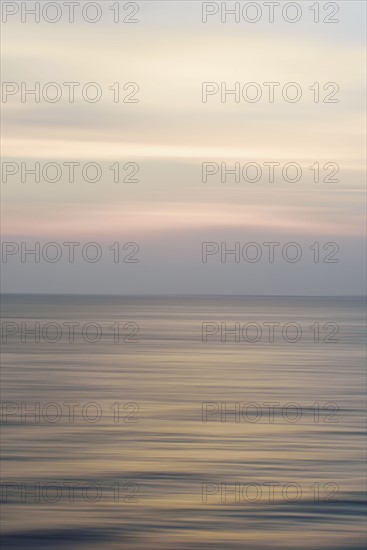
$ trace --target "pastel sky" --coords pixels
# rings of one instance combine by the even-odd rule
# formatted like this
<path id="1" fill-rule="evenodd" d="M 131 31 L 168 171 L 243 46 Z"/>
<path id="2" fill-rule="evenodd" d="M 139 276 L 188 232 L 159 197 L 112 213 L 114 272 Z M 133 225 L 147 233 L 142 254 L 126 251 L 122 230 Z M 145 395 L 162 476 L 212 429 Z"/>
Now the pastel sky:
<path id="1" fill-rule="evenodd" d="M 108 264 L 34 264 L 11 258 L 4 266 L 4 292 L 190 293 L 289 294 L 362 294 L 364 270 L 365 62 L 365 2 L 340 2 L 339 24 L 313 24 L 308 2 L 301 2 L 306 16 L 297 23 L 222 23 L 214 16 L 204 25 L 201 20 L 201 2 L 176 2 L 139 2 L 139 24 L 114 24 L 105 1 L 103 20 L 93 25 L 77 19 L 75 23 L 22 22 L 15 16 L 2 26 L 2 81 L 28 84 L 54 82 L 98 82 L 104 93 L 99 103 L 86 103 L 77 91 L 75 103 L 68 103 L 66 89 L 59 103 L 21 101 L 18 93 L 2 103 L 3 124 L 2 137 L 3 161 L 32 164 L 36 162 L 98 162 L 104 175 L 97 183 L 84 182 L 79 174 L 73 183 L 67 182 L 66 169 L 58 183 L 21 181 L 20 172 L 3 183 L 2 227 L 4 241 L 25 242 L 73 241 L 106 243 L 138 241 L 141 251 L 141 263 L 124 267 Z M 305 249 L 314 242 L 340 244 L 339 264 L 238 264 L 217 262 L 201 264 L 201 241 L 231 242 L 297 241 Z M 274 104 L 262 99 L 256 103 L 228 101 L 222 104 L 219 94 L 202 103 L 202 82 L 233 83 L 298 82 L 303 91 L 301 101 L 289 104 L 277 91 Z M 202 162 L 233 163 L 297 162 L 304 172 L 300 181 L 291 183 L 278 176 L 273 183 L 266 180 L 266 168 L 260 181 L 253 183 L 228 181 L 222 184 L 218 176 L 202 181 Z M 139 183 L 114 183 L 109 167 L 115 162 L 139 164 Z M 110 87 L 115 83 L 137 82 L 139 103 L 113 103 Z M 310 86 L 334 81 L 339 85 L 338 103 L 315 103 Z M 310 165 L 339 164 L 338 183 L 314 182 Z"/>

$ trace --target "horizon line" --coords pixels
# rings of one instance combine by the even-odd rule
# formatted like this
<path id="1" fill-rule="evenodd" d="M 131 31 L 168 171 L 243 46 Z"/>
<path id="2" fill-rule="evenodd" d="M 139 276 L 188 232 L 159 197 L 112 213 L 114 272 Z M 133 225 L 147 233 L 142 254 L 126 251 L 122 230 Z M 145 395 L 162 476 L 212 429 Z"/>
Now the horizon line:
<path id="1" fill-rule="evenodd" d="M 69 296 L 102 297 L 178 297 L 195 297 L 199 296 L 204 297 L 241 297 L 254 298 L 258 297 L 262 298 L 266 297 L 301 298 L 367 298 L 367 295 L 363 294 L 346 294 L 340 295 L 332 294 L 328 295 L 320 294 L 309 294 L 305 295 L 297 294 L 292 294 L 288 295 L 282 294 L 234 294 L 190 293 L 142 293 L 138 294 L 134 293 L 130 294 L 106 293 L 72 293 L 68 292 L 62 293 L 55 293 L 49 292 L 45 293 L 31 292 L 0 292 L 0 296 Z"/>

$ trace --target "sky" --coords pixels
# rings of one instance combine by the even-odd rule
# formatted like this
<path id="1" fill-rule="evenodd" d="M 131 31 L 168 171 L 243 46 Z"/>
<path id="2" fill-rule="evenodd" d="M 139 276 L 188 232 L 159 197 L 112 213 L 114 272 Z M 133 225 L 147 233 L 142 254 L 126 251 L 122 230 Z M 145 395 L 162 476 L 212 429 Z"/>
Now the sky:
<path id="1" fill-rule="evenodd" d="M 297 2 L 302 8 L 302 18 L 292 25 L 277 15 L 273 24 L 268 22 L 263 2 L 261 19 L 257 23 L 220 21 L 220 11 L 202 22 L 202 2 L 138 2 L 137 23 L 113 23 L 112 2 L 105 1 L 100 22 L 93 24 L 83 21 L 78 10 L 74 23 L 70 24 L 62 1 L 62 17 L 58 23 L 22 21 L 18 12 L 2 24 L 2 82 L 31 88 L 39 81 L 41 91 L 49 81 L 58 83 L 63 93 L 59 102 L 35 101 L 30 94 L 23 103 L 19 92 L 2 96 L 2 243 L 13 243 L 3 258 L 3 292 L 142 294 L 169 293 L 329 295 L 354 295 L 364 293 L 365 269 L 365 100 L 365 2 L 339 2 L 338 24 L 313 23 L 310 1 Z M 255 82 L 262 93 L 257 103 L 227 95 L 221 102 L 220 85 L 224 82 L 228 90 Z M 38 181 L 21 171 L 36 164 L 58 163 L 62 170 L 57 182 L 52 168 Z M 113 244 L 118 242 L 124 258 L 132 242 L 138 244 L 137 262 L 114 262 Z M 229 175 L 221 182 L 221 164 L 229 169 L 250 164 L 249 181 Z M 103 95 L 95 104 L 84 100 L 80 90 L 88 83 L 96 82 Z M 280 90 L 289 82 L 296 82 L 303 95 L 298 102 L 285 101 Z M 43 247 L 52 241 L 63 251 L 59 261 L 46 261 L 42 255 Z M 86 261 L 81 251 L 90 242 L 97 243 L 102 258 L 96 262 Z M 302 257 L 297 262 L 284 260 L 288 243 L 296 243 Z M 21 258 L 21 243 L 30 248 L 40 243 L 40 262 L 30 255 Z M 97 163 L 102 176 L 95 182 L 92 167 L 84 179 L 82 169 L 87 163 Z M 202 100 L 203 82 L 214 83 L 220 91 Z M 71 264 L 64 242 L 77 242 L 75 261 Z M 283 178 L 283 167 L 294 162 L 303 172 L 296 182 L 292 166 Z M 69 103 L 66 82 L 78 82 L 73 103 Z M 139 102 L 114 102 L 117 86 L 119 82 L 120 99 L 127 95 Z M 202 180 L 203 163 L 208 163 L 216 173 Z M 276 82 L 274 101 L 269 103 L 267 82 Z M 277 242 L 274 262 L 269 261 L 268 242 Z M 258 262 L 248 261 L 246 250 L 261 254 Z M 214 243 L 204 250 L 217 250 L 203 261 L 203 243 Z M 69 181 L 69 162 L 76 162 L 74 181 Z M 114 181 L 114 163 L 120 163 L 120 181 Z M 277 163 L 273 182 L 266 163 Z M 122 3 L 122 18 L 135 9 Z M 320 102 L 314 102 L 315 83 L 319 83 Z M 338 262 L 327 261 L 336 246 Z M 254 174 L 254 163 L 262 169 L 258 182 Z M 321 18 L 327 13 L 326 2 L 320 2 Z M 320 181 L 315 181 L 315 162 L 320 168 Z M 240 255 L 220 254 L 239 247 Z M 315 242 L 322 253 L 315 262 Z M 324 103 L 328 97 L 339 101 Z"/>

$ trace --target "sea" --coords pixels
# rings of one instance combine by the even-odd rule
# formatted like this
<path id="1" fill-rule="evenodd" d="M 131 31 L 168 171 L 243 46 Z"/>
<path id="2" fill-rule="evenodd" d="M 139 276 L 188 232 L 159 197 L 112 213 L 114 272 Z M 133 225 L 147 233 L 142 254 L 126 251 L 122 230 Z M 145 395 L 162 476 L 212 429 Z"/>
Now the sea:
<path id="1" fill-rule="evenodd" d="M 365 301 L 356 297 L 135 296 L 41 295 L 2 295 L 2 511 L 3 549 L 51 550 L 147 550 L 282 550 L 286 549 L 357 550 L 365 549 L 365 430 L 366 424 Z"/>

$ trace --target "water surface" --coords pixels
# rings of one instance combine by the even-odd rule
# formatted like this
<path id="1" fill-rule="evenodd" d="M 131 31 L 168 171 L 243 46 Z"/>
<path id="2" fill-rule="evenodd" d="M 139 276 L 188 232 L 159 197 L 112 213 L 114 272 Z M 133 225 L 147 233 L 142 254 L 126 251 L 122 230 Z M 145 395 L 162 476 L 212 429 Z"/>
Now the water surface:
<path id="1" fill-rule="evenodd" d="M 10 296 L 3 297 L 3 323 L 17 323 L 6 327 L 8 331 L 20 329 L 3 342 L 2 399 L 10 403 L 2 428 L 3 450 L 2 470 L 5 486 L 3 513 L 4 548 L 51 549 L 220 549 L 360 549 L 364 548 L 364 407 L 365 403 L 364 304 L 359 298 L 207 297 Z M 220 323 L 232 330 L 237 321 L 241 329 L 250 322 L 262 327 L 259 341 L 236 340 L 229 332 L 225 342 L 221 341 Z M 21 342 L 21 322 L 28 328 L 54 323 L 63 328 L 60 339 L 51 324 L 37 343 L 31 333 Z M 103 333 L 95 344 L 87 341 L 81 330 L 90 323 L 99 324 Z M 301 339 L 292 343 L 282 336 L 282 329 L 290 322 L 289 339 L 296 338 L 294 322 L 302 329 Z M 202 323 L 210 323 L 220 331 L 203 342 Z M 301 410 L 301 418 L 293 423 L 282 411 L 287 403 L 289 415 Z M 238 404 L 240 415 L 221 415 L 221 406 L 231 410 Z M 22 402 L 28 411 L 39 406 L 44 415 L 22 414 Z M 254 422 L 255 404 L 261 406 L 262 418 Z M 248 327 L 247 338 L 256 340 L 255 325 Z M 276 323 L 272 343 L 266 323 Z M 67 403 L 77 403 L 73 423 Z M 116 323 L 121 324 L 121 342 L 116 340 Z M 96 403 L 87 410 L 87 420 L 81 410 L 87 403 Z M 87 340 L 98 335 L 90 324 Z M 37 482 L 41 490 L 39 502 L 35 502 Z M 66 328 L 75 322 L 73 339 Z M 202 402 L 208 413 L 206 423 L 202 416 Z M 74 488 L 72 500 L 65 484 Z M 276 403 L 272 417 L 268 403 Z M 97 410 L 102 417 L 91 420 Z"/>

